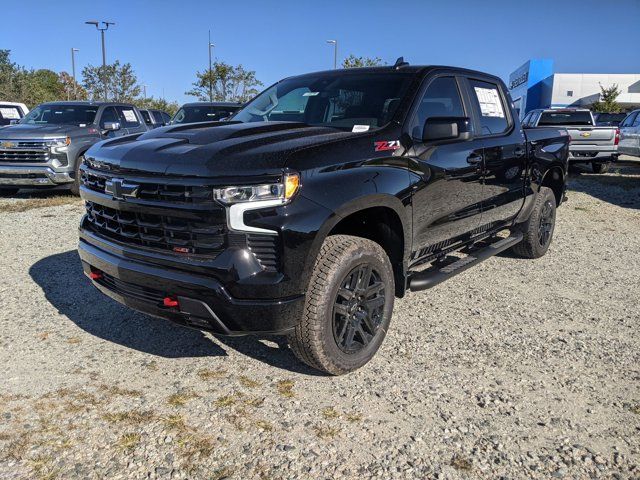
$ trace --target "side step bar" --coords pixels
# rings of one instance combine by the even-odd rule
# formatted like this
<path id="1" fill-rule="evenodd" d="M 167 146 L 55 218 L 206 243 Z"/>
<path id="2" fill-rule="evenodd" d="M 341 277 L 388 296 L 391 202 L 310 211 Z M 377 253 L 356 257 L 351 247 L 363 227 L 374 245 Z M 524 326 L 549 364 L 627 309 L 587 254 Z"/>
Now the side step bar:
<path id="1" fill-rule="evenodd" d="M 434 267 L 425 271 L 412 274 L 409 278 L 409 289 L 412 291 L 419 291 L 431 288 L 501 252 L 507 250 L 520 242 L 523 238 L 523 234 L 519 232 L 514 232 L 510 236 L 497 241 L 466 256 L 450 264 L 440 267 Z"/>

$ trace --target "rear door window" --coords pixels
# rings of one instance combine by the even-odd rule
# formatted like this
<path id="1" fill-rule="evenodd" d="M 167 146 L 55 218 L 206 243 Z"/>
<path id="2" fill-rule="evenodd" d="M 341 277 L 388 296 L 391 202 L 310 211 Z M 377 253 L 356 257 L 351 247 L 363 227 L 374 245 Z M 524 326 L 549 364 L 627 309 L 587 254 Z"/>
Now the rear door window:
<path id="1" fill-rule="evenodd" d="M 144 110 L 140 110 L 140 113 L 143 119 L 147 125 L 152 125 L 153 123 L 149 111 Z"/>
<path id="2" fill-rule="evenodd" d="M 12 120 L 18 120 L 22 117 L 21 112 L 18 107 L 14 106 L 6 105 L 0 105 L 0 126 L 4 126 L 10 124 Z"/>
<path id="3" fill-rule="evenodd" d="M 509 122 L 506 115 L 507 109 L 501 95 L 498 85 L 488 82 L 473 79 L 469 79 L 471 89 L 472 99 L 476 103 L 476 107 L 480 117 L 481 130 L 483 135 L 492 135 L 504 133 L 509 129 Z"/>
<path id="4" fill-rule="evenodd" d="M 116 109 L 120 118 L 120 122 L 122 127 L 127 128 L 135 128 L 140 126 L 140 121 L 134 109 L 130 107 L 121 106 L 117 106 Z"/>

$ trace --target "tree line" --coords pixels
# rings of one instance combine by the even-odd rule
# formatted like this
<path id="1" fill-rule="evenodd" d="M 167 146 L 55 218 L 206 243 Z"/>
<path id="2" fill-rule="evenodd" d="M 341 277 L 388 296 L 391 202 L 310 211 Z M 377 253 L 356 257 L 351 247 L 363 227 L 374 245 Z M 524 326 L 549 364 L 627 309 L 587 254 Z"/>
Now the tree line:
<path id="1" fill-rule="evenodd" d="M 11 60 L 10 50 L 0 49 L 0 100 L 25 103 L 30 109 L 43 102 L 66 100 L 104 100 L 133 103 L 142 108 L 151 108 L 163 110 L 173 115 L 180 106 L 175 102 L 170 102 L 162 98 L 144 97 L 142 88 L 130 63 L 121 64 L 118 60 L 105 66 L 88 65 L 81 70 L 81 82 L 76 81 L 67 71 L 55 72 L 49 69 L 29 69 L 16 63 Z M 257 77 L 255 71 L 246 69 L 241 65 L 234 66 L 224 62 L 215 62 L 210 70 L 197 71 L 192 88 L 184 93 L 203 101 L 208 101 L 211 95 L 213 101 L 226 101 L 244 103 L 258 94 L 263 84 Z M 381 65 L 382 61 L 378 58 L 358 57 L 351 55 L 343 60 L 342 67 L 347 68 Z"/>

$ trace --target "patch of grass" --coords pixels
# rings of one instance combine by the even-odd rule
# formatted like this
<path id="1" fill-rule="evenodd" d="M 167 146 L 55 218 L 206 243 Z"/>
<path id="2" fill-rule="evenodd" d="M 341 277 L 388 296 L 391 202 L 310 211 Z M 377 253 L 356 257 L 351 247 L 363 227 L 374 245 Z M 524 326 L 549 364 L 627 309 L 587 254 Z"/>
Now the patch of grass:
<path id="1" fill-rule="evenodd" d="M 248 398 L 244 400 L 244 405 L 255 408 L 261 407 L 263 404 L 265 399 L 256 397 L 254 398 Z"/>
<path id="2" fill-rule="evenodd" d="M 348 422 L 353 423 L 355 423 L 361 421 L 363 417 L 361 413 L 353 412 L 355 413 L 349 413 L 345 414 L 345 418 Z"/>
<path id="3" fill-rule="evenodd" d="M 273 427 L 271 423 L 265 420 L 256 420 L 255 422 L 255 426 L 265 431 L 272 431 Z"/>
<path id="4" fill-rule="evenodd" d="M 199 395 L 193 392 L 186 391 L 184 392 L 180 392 L 170 395 L 167 400 L 168 404 L 174 407 L 181 407 L 185 405 L 189 401 L 195 398 L 199 398 Z"/>
<path id="5" fill-rule="evenodd" d="M 141 435 L 138 433 L 126 433 L 120 437 L 117 443 L 118 448 L 122 450 L 128 451 L 132 450 L 140 443 L 141 439 Z"/>
<path id="6" fill-rule="evenodd" d="M 214 453 L 216 445 L 214 438 L 194 432 L 182 436 L 177 442 L 182 456 L 189 462 L 196 458 L 210 457 Z"/>
<path id="7" fill-rule="evenodd" d="M 119 387 L 115 385 L 111 385 L 101 384 L 98 388 L 102 391 L 108 394 L 113 395 L 133 397 L 140 397 L 144 395 L 141 391 L 132 389 L 126 389 Z"/>
<path id="8" fill-rule="evenodd" d="M 216 379 L 220 379 L 227 378 L 227 370 L 223 369 L 218 369 L 214 370 L 208 369 L 202 369 L 197 372 L 200 379 L 206 381 Z"/>
<path id="9" fill-rule="evenodd" d="M 66 343 L 71 344 L 78 344 L 82 342 L 81 338 L 77 337 L 71 337 L 66 340 Z"/>
<path id="10" fill-rule="evenodd" d="M 633 413 L 639 415 L 640 415 L 640 404 L 637 404 L 632 406 L 628 409 Z"/>
<path id="11" fill-rule="evenodd" d="M 52 480 L 58 477 L 60 469 L 53 467 L 53 458 L 46 456 L 40 456 L 28 462 L 35 475 L 38 480 Z"/>
<path id="12" fill-rule="evenodd" d="M 212 473 L 211 480 L 221 480 L 226 479 L 232 476 L 235 472 L 236 471 L 229 467 L 223 467 L 221 468 L 216 470 Z"/>
<path id="13" fill-rule="evenodd" d="M 124 423 L 132 425 L 137 425 L 150 422 L 156 417 L 153 411 L 128 410 L 130 411 L 123 411 L 119 412 L 107 413 L 102 416 L 103 419 L 110 423 Z"/>
<path id="14" fill-rule="evenodd" d="M 238 379 L 242 386 L 249 388 L 254 388 L 258 387 L 262 384 L 261 383 L 243 375 L 243 376 L 238 377 L 240 378 Z"/>
<path id="15" fill-rule="evenodd" d="M 321 412 L 323 417 L 327 419 L 339 418 L 339 413 L 332 407 L 325 407 Z"/>
<path id="16" fill-rule="evenodd" d="M 158 370 L 158 366 L 156 361 L 154 360 L 150 360 L 152 361 L 143 364 L 146 368 L 152 371 L 156 371 Z"/>
<path id="17" fill-rule="evenodd" d="M 22 432 L 0 451 L 0 460 L 6 461 L 7 460 L 14 460 L 19 461 L 23 460 L 27 451 L 31 445 L 31 432 Z"/>
<path id="18" fill-rule="evenodd" d="M 17 213 L 39 208 L 50 207 L 65 205 L 75 205 L 79 206 L 82 205 L 82 201 L 77 197 L 69 195 L 54 196 L 43 198 L 32 198 L 24 200 L 20 200 L 13 202 L 0 204 L 0 213 Z"/>
<path id="19" fill-rule="evenodd" d="M 178 414 L 174 414 L 161 418 L 166 427 L 172 430 L 182 431 L 186 429 L 186 425 L 183 416 Z"/>
<path id="20" fill-rule="evenodd" d="M 43 341 L 47 339 L 49 337 L 50 333 L 49 331 L 45 331 L 37 334 L 36 336 L 39 340 Z"/>
<path id="21" fill-rule="evenodd" d="M 283 380 L 278 382 L 277 383 L 277 389 L 279 394 L 283 397 L 291 398 L 295 396 L 295 392 L 292 390 L 295 385 L 294 381 L 290 380 Z"/>
<path id="22" fill-rule="evenodd" d="M 589 211 L 589 209 L 585 207 L 575 206 L 574 209 L 578 211 Z"/>
<path id="23" fill-rule="evenodd" d="M 330 439 L 336 437 L 340 433 L 340 429 L 335 427 L 316 425 L 314 429 L 316 436 L 322 439 Z"/>
<path id="24" fill-rule="evenodd" d="M 467 472 L 472 470 L 472 462 L 469 460 L 460 456 L 456 455 L 451 459 L 450 465 L 457 470 L 461 471 L 465 471 Z"/>
<path id="25" fill-rule="evenodd" d="M 222 396 L 217 399 L 213 402 L 216 407 L 223 408 L 230 407 L 236 404 L 237 400 L 237 397 L 232 395 L 225 395 L 227 396 Z"/>

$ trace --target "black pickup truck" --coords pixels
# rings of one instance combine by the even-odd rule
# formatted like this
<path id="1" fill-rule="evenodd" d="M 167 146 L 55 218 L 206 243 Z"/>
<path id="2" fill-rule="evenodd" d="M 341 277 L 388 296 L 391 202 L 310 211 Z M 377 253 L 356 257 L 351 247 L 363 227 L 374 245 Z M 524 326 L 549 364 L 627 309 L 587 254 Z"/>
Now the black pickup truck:
<path id="1" fill-rule="evenodd" d="M 268 88 L 227 121 L 162 127 L 144 134 L 105 141 L 91 148 L 81 169 L 86 213 L 81 222 L 79 250 L 85 274 L 107 295 L 136 310 L 219 334 L 287 334 L 293 353 L 312 367 L 336 375 L 359 368 L 374 356 L 389 329 L 395 297 L 434 286 L 508 248 L 529 259 L 544 255 L 552 241 L 556 208 L 565 197 L 569 137 L 565 129 L 537 129 L 523 132 L 504 83 L 495 76 L 458 68 L 409 65 L 399 60 L 394 66 L 321 72 L 288 78 Z"/>

